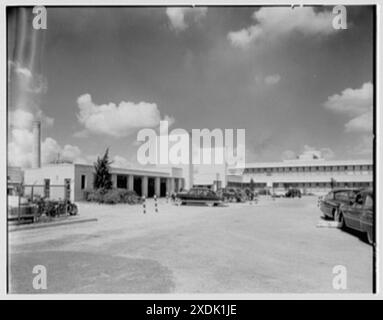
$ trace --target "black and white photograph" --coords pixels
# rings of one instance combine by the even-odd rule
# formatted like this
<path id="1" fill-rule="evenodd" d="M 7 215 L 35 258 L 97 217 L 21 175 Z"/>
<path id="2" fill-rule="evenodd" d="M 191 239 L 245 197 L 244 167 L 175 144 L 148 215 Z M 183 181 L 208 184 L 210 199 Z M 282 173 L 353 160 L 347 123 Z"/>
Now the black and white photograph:
<path id="1" fill-rule="evenodd" d="M 6 142 L 2 149 L 6 162 L 5 230 L 6 236 L 6 295 L 51 295 L 124 294 L 187 295 L 329 294 L 341 297 L 346 294 L 377 294 L 378 264 L 377 191 L 377 65 L 377 5 L 257 3 L 244 5 L 199 3 L 154 5 L 64 4 L 50 5 L 19 5 L 8 4 L 5 8 L 4 88 L 6 103 L 3 107 Z"/>

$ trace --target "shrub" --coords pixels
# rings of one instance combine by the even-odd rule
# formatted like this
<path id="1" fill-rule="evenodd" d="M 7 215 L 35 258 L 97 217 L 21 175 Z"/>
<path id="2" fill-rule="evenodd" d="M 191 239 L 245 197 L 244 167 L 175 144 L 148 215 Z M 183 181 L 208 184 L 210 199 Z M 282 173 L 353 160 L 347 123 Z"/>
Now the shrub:
<path id="1" fill-rule="evenodd" d="M 104 196 L 107 192 L 107 190 L 101 188 L 99 189 L 88 189 L 84 191 L 84 196 L 85 200 L 92 202 L 104 203 Z"/>
<path id="2" fill-rule="evenodd" d="M 135 191 L 130 190 L 126 190 L 122 189 L 121 191 L 120 189 L 120 194 L 121 202 L 131 204 L 136 204 L 141 203 L 142 199 L 137 195 Z"/>
<path id="3" fill-rule="evenodd" d="M 98 189 L 94 190 L 84 190 L 84 197 L 87 201 L 100 203 L 113 204 L 121 203 L 136 204 L 141 202 L 141 198 L 133 191 L 124 189 L 108 189 L 110 190 L 102 189 Z"/>
<path id="4" fill-rule="evenodd" d="M 108 192 L 104 194 L 103 199 L 103 203 L 109 204 L 113 204 L 120 203 L 121 201 L 121 196 L 119 190 L 115 189 L 110 189 L 112 190 L 108 190 Z"/>

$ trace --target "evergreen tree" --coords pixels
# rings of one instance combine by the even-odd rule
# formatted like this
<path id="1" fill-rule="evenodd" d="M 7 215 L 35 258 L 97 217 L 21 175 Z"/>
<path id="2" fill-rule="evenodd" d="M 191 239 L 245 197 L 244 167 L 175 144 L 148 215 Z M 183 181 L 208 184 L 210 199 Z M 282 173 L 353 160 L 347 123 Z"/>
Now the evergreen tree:
<path id="1" fill-rule="evenodd" d="M 250 190 L 254 191 L 255 187 L 255 184 L 253 178 L 251 178 L 250 183 L 250 187 L 249 185 L 250 189 Z"/>
<path id="2" fill-rule="evenodd" d="M 94 163 L 95 175 L 94 185 L 95 189 L 101 189 L 108 190 L 112 188 L 112 183 L 110 171 L 110 167 L 111 161 L 109 161 L 109 157 L 108 153 L 109 149 L 107 148 L 103 157 L 102 158 L 98 157 L 96 163 Z"/>

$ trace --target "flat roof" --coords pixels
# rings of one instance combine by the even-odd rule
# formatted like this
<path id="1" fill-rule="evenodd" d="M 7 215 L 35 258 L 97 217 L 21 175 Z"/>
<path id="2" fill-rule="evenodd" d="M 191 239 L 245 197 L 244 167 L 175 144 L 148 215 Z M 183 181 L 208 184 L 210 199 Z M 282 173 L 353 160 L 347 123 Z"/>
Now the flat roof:
<path id="1" fill-rule="evenodd" d="M 135 167 L 129 168 L 123 168 L 117 167 L 110 165 L 111 173 L 118 174 L 129 174 L 150 176 L 153 175 L 153 176 L 170 177 L 172 174 L 172 170 L 176 167 L 156 168 L 140 168 L 142 167 L 134 168 Z M 93 168 L 93 165 L 89 164 L 77 163 L 54 163 L 50 164 L 46 164 L 39 168 L 31 169 L 34 170 L 44 169 L 44 167 L 66 167 L 75 166 L 80 167 Z"/>
<path id="2" fill-rule="evenodd" d="M 296 159 L 298 160 L 293 160 L 277 162 L 266 162 L 246 163 L 244 168 L 229 167 L 229 169 L 234 169 L 257 168 L 269 168 L 290 167 L 304 167 L 327 166 L 338 166 L 361 165 L 373 165 L 373 161 L 368 159 L 358 160 L 302 160 Z"/>

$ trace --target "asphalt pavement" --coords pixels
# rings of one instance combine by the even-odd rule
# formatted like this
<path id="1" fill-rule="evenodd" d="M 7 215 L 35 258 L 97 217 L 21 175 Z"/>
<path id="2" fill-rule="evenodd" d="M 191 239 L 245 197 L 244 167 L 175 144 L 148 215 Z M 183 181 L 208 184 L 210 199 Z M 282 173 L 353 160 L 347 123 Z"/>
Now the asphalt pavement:
<path id="1" fill-rule="evenodd" d="M 304 197 L 300 199 L 278 199 L 274 201 L 266 197 L 260 199 L 258 204 L 232 204 L 220 207 L 192 206 L 175 206 L 160 198 L 159 212 L 155 213 L 153 200 L 148 201 L 145 215 L 140 205 L 103 205 L 79 203 L 79 214 L 85 218 L 98 218 L 96 222 L 57 226 L 47 228 L 18 231 L 9 234 L 9 293 L 368 293 L 372 291 L 373 268 L 372 248 L 358 234 L 342 231 L 336 228 L 316 227 L 321 218 L 316 197 Z M 34 289 L 32 284 L 35 276 L 32 271 L 35 265 L 45 266 L 47 274 L 47 289 Z M 339 290 L 333 288 L 334 266 L 344 266 L 347 273 L 347 288 Z"/>

